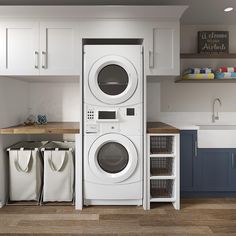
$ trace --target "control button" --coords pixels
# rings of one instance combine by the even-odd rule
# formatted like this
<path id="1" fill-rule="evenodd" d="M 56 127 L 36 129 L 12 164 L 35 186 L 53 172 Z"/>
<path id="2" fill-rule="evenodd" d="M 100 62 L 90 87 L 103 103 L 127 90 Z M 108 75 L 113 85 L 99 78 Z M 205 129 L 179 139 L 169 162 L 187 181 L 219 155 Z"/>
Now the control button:
<path id="1" fill-rule="evenodd" d="M 98 126 L 95 124 L 88 124 L 90 125 L 86 125 L 86 133 L 97 133 L 98 131 Z"/>
<path id="2" fill-rule="evenodd" d="M 87 119 L 90 120 L 94 120 L 94 111 L 92 110 L 88 110 L 87 113 Z"/>
<path id="3" fill-rule="evenodd" d="M 133 108 L 127 108 L 126 113 L 127 116 L 134 116 L 135 114 L 135 109 Z"/>

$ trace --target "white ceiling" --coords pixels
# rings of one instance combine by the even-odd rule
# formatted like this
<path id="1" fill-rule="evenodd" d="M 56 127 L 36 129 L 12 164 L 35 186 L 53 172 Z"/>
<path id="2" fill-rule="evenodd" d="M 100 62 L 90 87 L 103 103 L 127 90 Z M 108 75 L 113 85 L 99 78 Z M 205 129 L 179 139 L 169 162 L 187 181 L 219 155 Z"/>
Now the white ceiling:
<path id="1" fill-rule="evenodd" d="M 189 9 L 185 12 L 181 20 L 182 24 L 236 24 L 236 0 L 0 0 L 0 5 L 189 5 Z M 223 12 L 224 8 L 229 6 L 233 6 L 235 10 L 229 13 Z"/>

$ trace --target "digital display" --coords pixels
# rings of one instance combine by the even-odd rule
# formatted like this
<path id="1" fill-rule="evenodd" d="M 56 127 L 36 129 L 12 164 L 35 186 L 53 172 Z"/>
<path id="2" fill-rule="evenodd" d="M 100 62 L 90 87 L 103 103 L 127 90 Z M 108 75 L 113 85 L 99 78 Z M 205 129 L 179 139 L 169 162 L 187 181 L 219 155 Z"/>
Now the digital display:
<path id="1" fill-rule="evenodd" d="M 102 120 L 105 119 L 110 119 L 112 120 L 116 119 L 116 111 L 99 111 L 98 114 L 98 119 Z"/>

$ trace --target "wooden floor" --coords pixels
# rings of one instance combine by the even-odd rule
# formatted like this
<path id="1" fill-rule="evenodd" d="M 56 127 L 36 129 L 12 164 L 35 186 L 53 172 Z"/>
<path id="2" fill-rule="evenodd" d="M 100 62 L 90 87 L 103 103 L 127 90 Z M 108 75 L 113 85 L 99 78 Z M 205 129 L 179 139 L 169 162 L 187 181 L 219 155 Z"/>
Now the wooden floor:
<path id="1" fill-rule="evenodd" d="M 219 199 L 186 199 L 182 201 L 182 209 L 179 211 L 174 210 L 171 204 L 154 204 L 151 211 L 145 211 L 140 207 L 132 206 L 99 206 L 87 207 L 82 211 L 77 211 L 71 206 L 43 206 L 39 207 L 33 206 L 10 206 L 0 209 L 0 235 L 12 234 L 13 235 L 24 235 L 28 234 L 39 235 L 136 235 L 200 235 L 202 234 L 209 235 L 213 234 L 218 235 L 236 235 L 236 199 L 231 199 L 221 198 Z"/>

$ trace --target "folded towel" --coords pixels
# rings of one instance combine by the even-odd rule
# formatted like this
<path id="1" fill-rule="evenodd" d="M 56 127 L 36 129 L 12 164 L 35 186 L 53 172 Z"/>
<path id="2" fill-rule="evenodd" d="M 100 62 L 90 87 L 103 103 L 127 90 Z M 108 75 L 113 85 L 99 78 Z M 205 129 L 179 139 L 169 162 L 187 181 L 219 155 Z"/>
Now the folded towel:
<path id="1" fill-rule="evenodd" d="M 236 79 L 236 72 L 226 72 L 224 73 L 220 72 L 216 72 L 216 79 Z"/>
<path id="2" fill-rule="evenodd" d="M 210 68 L 189 68 L 185 70 L 184 74 L 208 74 L 213 73 L 213 70 Z"/>
<path id="3" fill-rule="evenodd" d="M 224 73 L 229 72 L 236 72 L 236 67 L 221 67 L 217 70 L 220 72 L 226 72 Z"/>
<path id="4" fill-rule="evenodd" d="M 214 79 L 215 76 L 214 73 L 203 74 L 197 73 L 199 74 L 187 74 L 183 76 L 183 79 Z"/>

